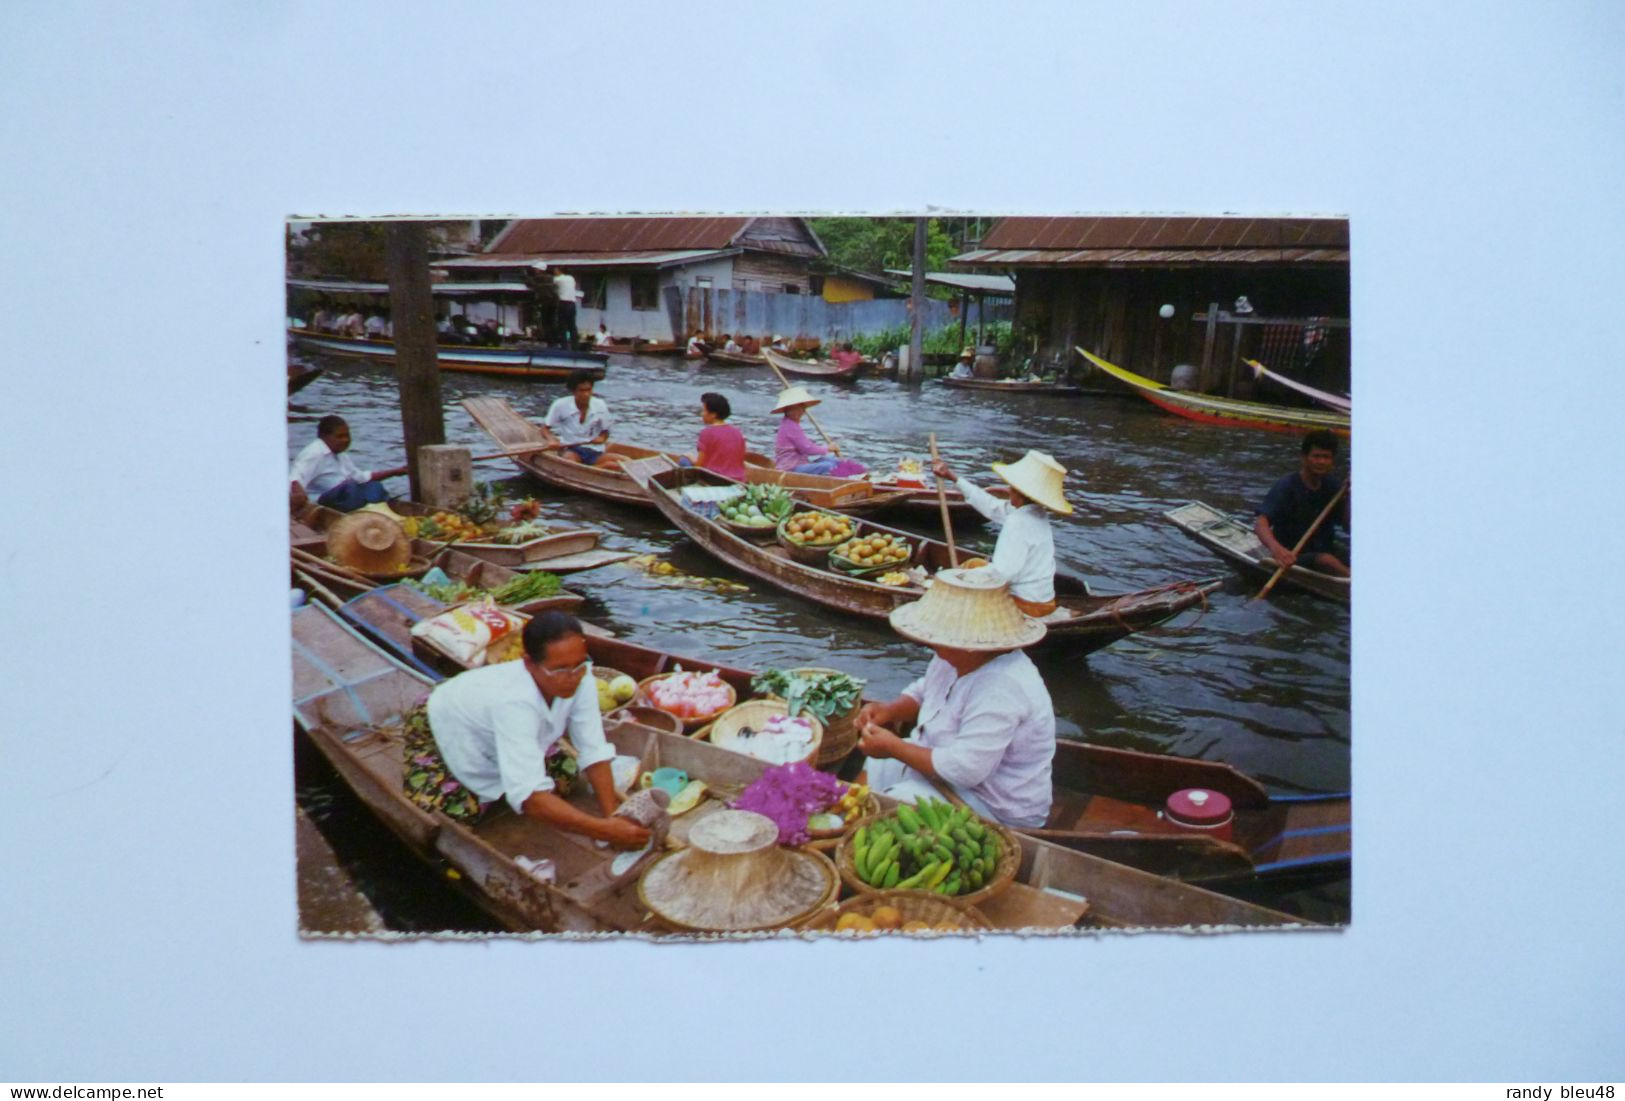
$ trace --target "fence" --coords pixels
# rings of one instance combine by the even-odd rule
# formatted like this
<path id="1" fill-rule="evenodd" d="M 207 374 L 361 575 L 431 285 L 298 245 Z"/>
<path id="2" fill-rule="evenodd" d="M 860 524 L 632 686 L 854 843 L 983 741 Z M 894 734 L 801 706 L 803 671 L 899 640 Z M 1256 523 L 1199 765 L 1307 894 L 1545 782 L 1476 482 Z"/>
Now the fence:
<path id="1" fill-rule="evenodd" d="M 834 342 L 911 324 L 908 298 L 828 302 L 817 296 L 728 289 L 665 287 L 665 302 L 675 334 L 687 334 L 698 330 L 709 335 L 748 334 Z M 926 299 L 924 321 L 926 329 L 937 329 L 959 319 L 946 300 Z M 987 321 L 1008 320 L 1013 308 L 1007 303 L 987 306 Z M 975 306 L 970 307 L 974 328 Z"/>
<path id="2" fill-rule="evenodd" d="M 1350 386 L 1351 355 L 1348 319 L 1324 317 L 1302 318 L 1275 318 L 1235 314 L 1210 307 L 1209 311 L 1192 315 L 1192 321 L 1206 325 L 1200 367 L 1200 388 L 1209 392 L 1221 389 L 1230 396 L 1250 396 L 1253 385 L 1243 359 L 1255 359 L 1275 371 L 1321 389 L 1346 392 Z"/>

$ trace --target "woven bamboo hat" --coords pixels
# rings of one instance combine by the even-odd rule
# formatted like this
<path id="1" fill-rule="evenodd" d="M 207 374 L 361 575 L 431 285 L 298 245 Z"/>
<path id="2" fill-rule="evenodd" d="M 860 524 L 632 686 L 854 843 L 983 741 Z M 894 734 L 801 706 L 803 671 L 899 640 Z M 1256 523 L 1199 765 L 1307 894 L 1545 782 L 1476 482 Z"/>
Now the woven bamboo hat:
<path id="1" fill-rule="evenodd" d="M 1048 453 L 1030 449 L 1016 464 L 991 463 L 991 470 L 1028 498 L 1057 513 L 1070 516 L 1074 509 L 1065 498 L 1062 484 L 1067 471 Z"/>
<path id="2" fill-rule="evenodd" d="M 893 629 L 905 637 L 926 645 L 973 651 L 1010 651 L 1034 645 L 1044 637 L 1048 629 L 1042 622 L 1024 615 L 1008 594 L 1008 582 L 992 568 L 940 570 L 922 598 L 894 609 L 888 617 Z"/>
<path id="3" fill-rule="evenodd" d="M 834 899 L 840 885 L 833 866 L 823 856 L 778 845 L 778 831 L 772 820 L 751 811 L 717 811 L 694 825 L 689 834 L 689 848 L 660 858 L 643 873 L 638 889 L 641 902 L 669 927 L 699 932 L 744 932 L 778 928 L 798 921 Z"/>
<path id="4" fill-rule="evenodd" d="M 791 386 L 781 392 L 778 398 L 777 403 L 771 412 L 777 414 L 796 406 L 809 406 L 819 404 L 821 399 L 814 398 L 805 388 L 798 386 Z"/>
<path id="5" fill-rule="evenodd" d="M 355 512 L 343 516 L 334 521 L 326 532 L 328 555 L 341 564 L 367 573 L 385 573 L 399 570 L 406 566 L 410 558 L 411 544 L 400 525 L 375 512 Z"/>
<path id="6" fill-rule="evenodd" d="M 966 345 L 960 354 L 959 358 L 974 358 L 974 350 L 973 346 Z"/>

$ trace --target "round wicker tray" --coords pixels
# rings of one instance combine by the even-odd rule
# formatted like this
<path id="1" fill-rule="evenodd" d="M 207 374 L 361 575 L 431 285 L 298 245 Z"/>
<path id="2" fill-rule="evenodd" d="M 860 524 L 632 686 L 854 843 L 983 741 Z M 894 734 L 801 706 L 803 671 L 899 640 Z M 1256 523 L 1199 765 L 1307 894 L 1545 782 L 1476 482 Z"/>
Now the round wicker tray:
<path id="1" fill-rule="evenodd" d="M 928 930 L 908 930 L 905 935 L 934 935 L 974 933 L 992 929 L 992 924 L 975 906 L 956 899 L 950 899 L 933 892 L 913 890 L 886 890 L 851 898 L 837 906 L 823 909 L 800 927 L 805 932 L 834 933 L 841 916 L 852 913 L 872 918 L 874 912 L 884 905 L 899 911 L 903 923 L 921 921 L 932 927 Z M 905 931 L 898 929 L 863 933 L 844 930 L 841 935 L 865 936 Z"/>
<path id="2" fill-rule="evenodd" d="M 729 709 L 715 719 L 708 733 L 708 740 L 714 745 L 750 756 L 754 756 L 736 743 L 739 732 L 745 726 L 758 726 L 775 715 L 787 715 L 787 706 L 781 701 L 761 699 L 745 702 Z M 823 724 L 813 715 L 801 716 L 813 726 L 813 742 L 810 753 L 801 760 L 812 765 L 818 757 L 824 734 Z"/>
<path id="3" fill-rule="evenodd" d="M 796 543 L 786 535 L 786 527 L 793 516 L 808 512 L 815 512 L 827 516 L 846 520 L 851 531 L 856 532 L 856 525 L 847 517 L 820 509 L 801 509 L 779 523 L 776 529 L 776 537 L 779 544 L 784 547 L 792 559 L 804 565 L 827 567 L 829 551 L 851 536 L 844 536 L 819 543 Z"/>
<path id="4" fill-rule="evenodd" d="M 835 764 L 846 758 L 857 744 L 859 735 L 854 719 L 864 703 L 861 697 L 845 714 L 831 717 L 824 725 L 824 738 L 814 765 L 820 768 Z M 843 671 L 825 667 L 799 667 L 788 671 L 791 675 L 814 674 L 835 674 Z M 778 701 L 783 698 L 772 694 L 767 694 L 764 698 Z"/>
<path id="5" fill-rule="evenodd" d="M 728 704 L 709 714 L 686 719 L 675 715 L 684 725 L 685 730 L 692 733 L 709 724 L 732 707 L 737 701 L 737 691 L 733 686 L 723 682 L 728 694 Z M 678 675 L 674 673 L 664 673 L 646 678 L 638 683 L 638 691 L 630 703 L 631 705 L 652 707 L 658 710 L 665 710 L 654 703 L 647 691 L 653 683 Z"/>
<path id="6" fill-rule="evenodd" d="M 992 875 L 978 890 L 953 896 L 954 901 L 964 904 L 975 904 L 994 897 L 1005 890 L 1014 880 L 1020 866 L 1021 852 L 1019 842 L 1013 833 L 1001 825 L 979 818 L 982 825 L 999 836 L 1001 847 L 999 862 Z M 864 882 L 857 873 L 851 848 L 857 827 L 872 823 L 876 819 L 866 818 L 852 824 L 853 828 L 846 833 L 837 845 L 834 858 L 837 869 L 847 887 L 861 895 L 874 895 L 882 890 Z"/>

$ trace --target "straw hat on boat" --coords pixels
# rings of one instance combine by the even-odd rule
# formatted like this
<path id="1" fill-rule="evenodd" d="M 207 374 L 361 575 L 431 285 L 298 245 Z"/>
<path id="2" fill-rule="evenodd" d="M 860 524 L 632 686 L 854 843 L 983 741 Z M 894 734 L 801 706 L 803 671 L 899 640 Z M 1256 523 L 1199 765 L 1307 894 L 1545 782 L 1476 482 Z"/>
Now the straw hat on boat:
<path id="1" fill-rule="evenodd" d="M 1026 497 L 1055 512 L 1065 515 L 1071 515 L 1074 509 L 1065 499 L 1062 483 L 1067 471 L 1048 453 L 1030 449 L 1016 464 L 991 463 L 993 471 Z"/>
<path id="2" fill-rule="evenodd" d="M 778 845 L 778 831 L 771 819 L 751 811 L 717 811 L 695 824 L 689 834 L 689 847 L 659 859 L 644 872 L 638 887 L 640 901 L 665 924 L 678 929 L 699 932 L 739 932 L 775 929 L 797 922 L 834 899 L 840 885 L 833 865 L 823 856 Z"/>
<path id="3" fill-rule="evenodd" d="M 1007 580 L 990 568 L 972 569 L 940 570 L 922 598 L 894 609 L 888 617 L 893 629 L 905 637 L 928 646 L 941 646 L 959 650 L 1003 652 L 1028 647 L 1040 641 L 1048 631 L 1044 623 L 1023 614 L 1009 594 Z"/>
<path id="4" fill-rule="evenodd" d="M 968 358 L 974 358 L 975 352 L 973 346 L 966 345 L 960 354 L 959 358 L 963 359 Z"/>
<path id="5" fill-rule="evenodd" d="M 791 386 L 781 392 L 775 406 L 772 410 L 772 414 L 777 414 L 796 406 L 810 406 L 819 404 L 821 399 L 814 398 L 806 389 L 800 386 Z"/>
<path id="6" fill-rule="evenodd" d="M 400 570 L 409 563 L 411 544 L 401 526 L 376 512 L 356 512 L 341 516 L 326 531 L 328 555 L 341 564 L 366 573 L 388 573 Z"/>

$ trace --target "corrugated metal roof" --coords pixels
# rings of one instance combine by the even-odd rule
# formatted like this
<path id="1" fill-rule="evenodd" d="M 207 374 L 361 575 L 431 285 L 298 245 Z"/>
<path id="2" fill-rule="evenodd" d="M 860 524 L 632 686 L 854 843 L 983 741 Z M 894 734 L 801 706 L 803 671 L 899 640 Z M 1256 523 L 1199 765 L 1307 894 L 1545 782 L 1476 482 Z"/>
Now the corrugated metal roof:
<path id="1" fill-rule="evenodd" d="M 512 222 L 490 245 L 486 254 L 572 254 L 728 248 L 753 219 L 745 217 L 721 218 L 696 217 L 636 218 L 580 218 L 523 219 Z"/>
<path id="2" fill-rule="evenodd" d="M 1349 264 L 1348 248 L 1224 248 L 1220 249 L 1085 249 L 1081 250 L 1017 249 L 982 249 L 952 257 L 949 263 L 970 266 L 1020 267 L 1027 266 L 1161 266 L 1282 263 L 1301 264 Z"/>
<path id="3" fill-rule="evenodd" d="M 625 251 L 594 253 L 513 254 L 479 261 L 453 261 L 437 262 L 433 267 L 450 269 L 529 268 L 540 271 L 552 268 L 608 267 L 662 267 L 695 262 L 739 254 L 742 249 L 732 249 L 656 251 Z"/>
<path id="4" fill-rule="evenodd" d="M 445 296 L 487 293 L 531 293 L 534 289 L 527 284 L 515 282 L 448 282 L 431 283 L 431 294 Z M 295 279 L 287 279 L 287 285 L 294 288 L 334 293 L 363 293 L 388 294 L 390 289 L 388 283 Z"/>
<path id="5" fill-rule="evenodd" d="M 1101 216 L 1097 217 L 1008 217 L 997 220 L 980 243 L 987 250 L 1018 250 L 1186 249 L 1349 248 L 1348 220 L 1334 218 L 1163 217 Z"/>
<path id="6" fill-rule="evenodd" d="M 1015 282 L 1007 276 L 932 272 L 926 272 L 924 282 L 987 294 L 1004 295 L 1014 295 Z M 888 273 L 906 279 L 912 279 L 912 270 L 886 269 Z"/>

